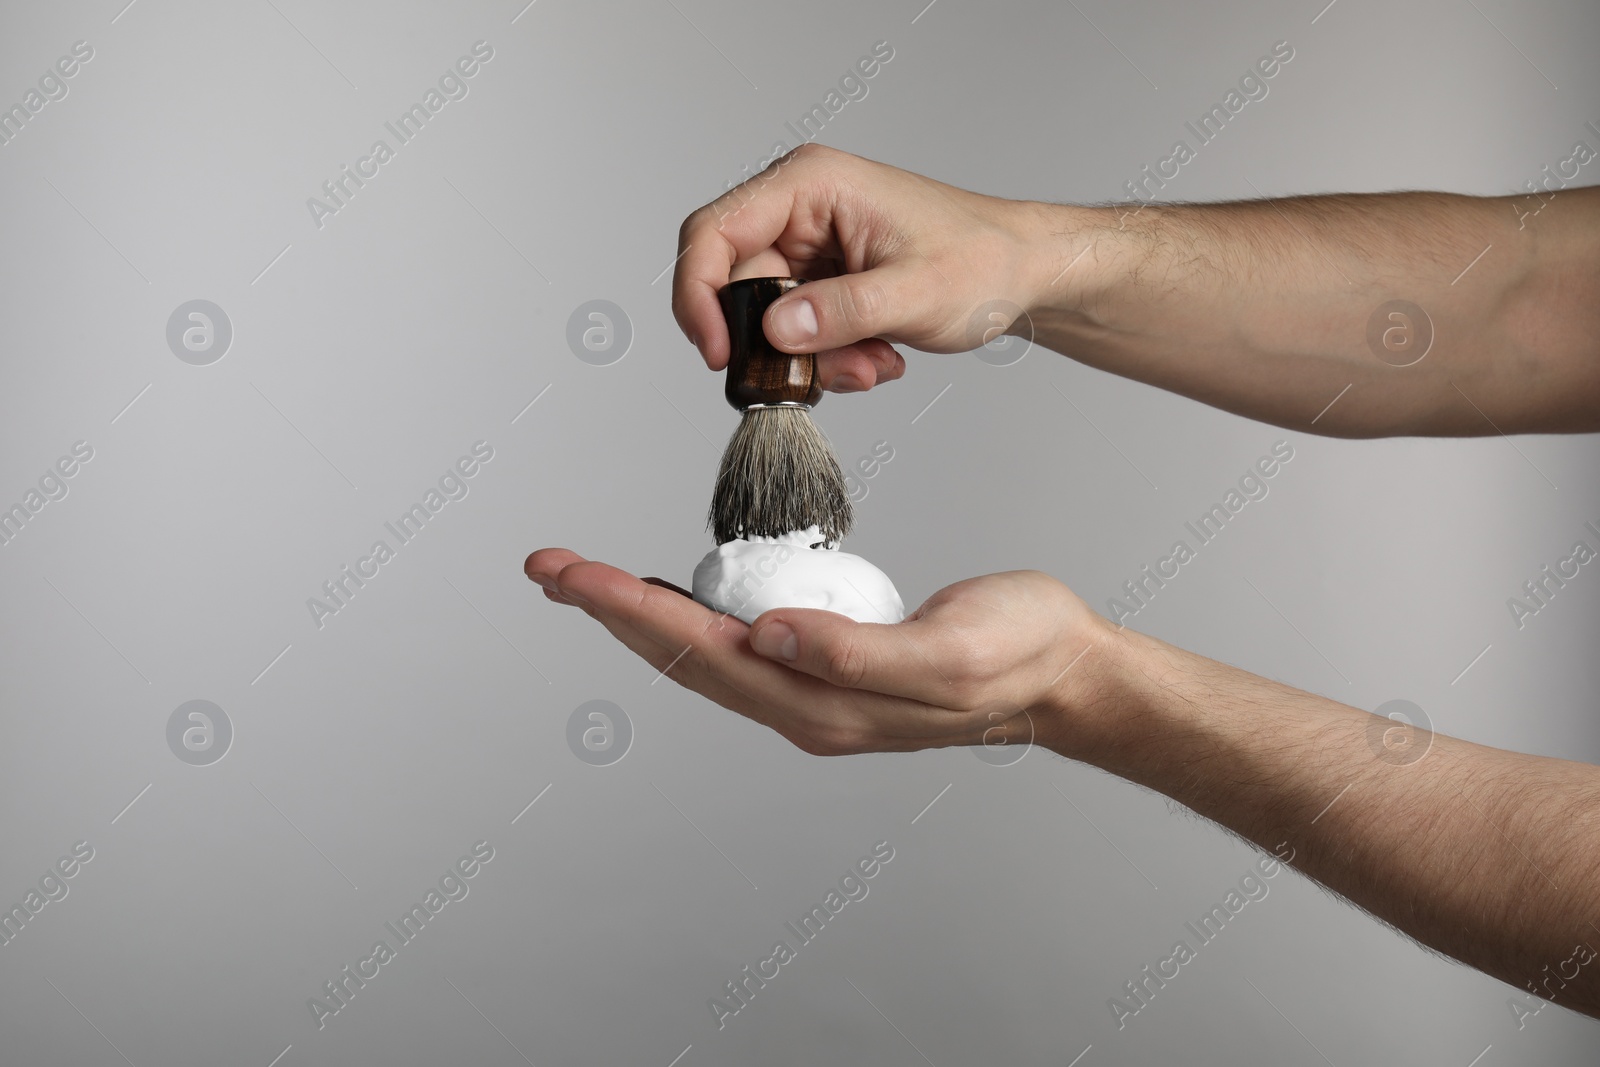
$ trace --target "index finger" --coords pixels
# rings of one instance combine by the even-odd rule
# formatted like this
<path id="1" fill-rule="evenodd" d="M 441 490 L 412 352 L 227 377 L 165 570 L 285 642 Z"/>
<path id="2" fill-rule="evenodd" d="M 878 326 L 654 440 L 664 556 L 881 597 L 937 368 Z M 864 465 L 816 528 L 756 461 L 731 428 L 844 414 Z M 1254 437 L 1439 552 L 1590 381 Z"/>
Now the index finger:
<path id="1" fill-rule="evenodd" d="M 774 246 L 789 226 L 795 206 L 799 175 L 792 173 L 803 158 L 797 149 L 777 159 L 764 170 L 691 214 L 679 230 L 679 257 L 674 268 L 672 302 L 674 316 L 686 336 L 697 346 L 711 370 L 725 368 L 729 353 L 728 335 L 717 292 L 730 281 L 733 266 Z"/>

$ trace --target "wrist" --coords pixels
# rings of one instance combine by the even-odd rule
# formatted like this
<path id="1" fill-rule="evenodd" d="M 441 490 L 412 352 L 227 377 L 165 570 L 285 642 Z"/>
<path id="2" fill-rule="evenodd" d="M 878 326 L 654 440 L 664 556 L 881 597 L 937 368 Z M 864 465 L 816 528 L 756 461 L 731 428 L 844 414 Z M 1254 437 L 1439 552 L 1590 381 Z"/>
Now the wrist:
<path id="1" fill-rule="evenodd" d="M 1141 634 L 1115 627 L 1101 616 L 1086 610 L 1087 619 L 1066 641 L 1074 658 L 1067 669 L 1048 687 L 1034 712 L 1039 716 L 1038 743 L 1067 758 L 1108 769 L 1122 765 L 1118 754 L 1128 739 L 1147 732 L 1158 708 L 1149 700 L 1150 650 Z"/>
<path id="2" fill-rule="evenodd" d="M 1024 251 L 1017 303 L 1025 310 L 1035 332 L 1047 335 L 1099 325 L 1096 315 L 1102 308 L 1110 279 L 1130 248 L 1130 235 L 1123 224 L 1124 212 L 1114 207 L 1091 207 L 1022 201 L 1013 203 L 1010 225 Z M 1028 329 L 1030 323 L 1019 319 L 1012 332 L 1020 334 Z"/>

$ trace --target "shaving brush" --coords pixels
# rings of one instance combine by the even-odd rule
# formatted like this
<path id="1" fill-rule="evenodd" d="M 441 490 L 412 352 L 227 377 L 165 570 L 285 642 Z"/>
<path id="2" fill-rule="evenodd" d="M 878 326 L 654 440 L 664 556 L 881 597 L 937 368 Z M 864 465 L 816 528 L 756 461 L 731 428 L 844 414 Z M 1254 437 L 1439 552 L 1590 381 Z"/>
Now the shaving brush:
<path id="1" fill-rule="evenodd" d="M 812 420 L 809 412 L 822 396 L 813 354 L 791 355 L 776 351 L 765 338 L 761 320 L 767 307 L 781 295 L 803 283 L 800 279 L 769 277 L 733 281 L 718 292 L 729 330 L 731 346 L 724 395 L 742 417 L 723 454 L 707 522 L 718 546 L 739 538 L 772 537 L 817 526 L 830 546 L 840 542 L 853 524 L 853 511 L 843 473 L 826 438 Z"/>

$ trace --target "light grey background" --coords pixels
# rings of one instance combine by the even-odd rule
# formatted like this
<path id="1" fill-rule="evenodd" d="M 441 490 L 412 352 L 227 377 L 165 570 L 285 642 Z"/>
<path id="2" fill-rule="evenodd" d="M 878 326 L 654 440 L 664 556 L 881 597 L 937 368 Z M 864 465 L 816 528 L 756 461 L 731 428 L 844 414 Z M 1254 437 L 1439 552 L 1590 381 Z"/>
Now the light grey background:
<path id="1" fill-rule="evenodd" d="M 1109 201 L 1280 39 L 1296 56 L 1163 193 L 1170 200 L 1406 187 L 1507 194 L 1564 157 L 1600 115 L 1600 11 L 1578 0 L 1179 4 L 808 3 L 426 4 L 111 0 L 4 7 L 0 102 L 14 103 L 79 39 L 96 54 L 0 155 L 5 254 L 0 259 L 0 500 L 8 507 L 80 439 L 95 456 L 0 554 L 4 636 L 0 902 L 10 906 L 78 840 L 95 856 L 0 954 L 0 1023 L 6 1064 L 668 1064 L 975 1063 L 1573 1064 L 1593 1062 L 1596 1025 L 1552 1006 L 1518 1029 L 1504 985 L 1429 954 L 1287 872 L 1120 1032 L 1106 1003 L 1247 872 L 1257 854 L 1155 796 L 1040 750 L 999 769 L 963 750 L 820 761 L 663 679 L 583 617 L 548 604 L 519 572 L 527 551 L 552 544 L 682 583 L 710 543 L 701 526 L 716 461 L 735 416 L 669 316 L 668 287 L 679 219 L 754 166 L 877 40 L 895 56 L 827 126 L 822 141 L 992 194 Z M 1600 580 L 1589 568 L 1519 632 L 1504 602 L 1600 519 L 1595 438 L 1345 442 L 1281 432 L 1034 351 L 1014 366 L 914 355 L 905 380 L 866 396 L 829 398 L 817 415 L 847 465 L 887 439 L 896 455 L 870 483 L 852 548 L 886 567 L 911 605 L 960 577 L 1019 566 L 1049 570 L 1099 607 L 1280 438 L 1295 460 L 1134 622 L 1167 640 L 1366 708 L 1405 697 L 1450 733 L 1520 750 L 1594 760 Z M 319 1031 L 306 1004 L 480 838 L 496 849 L 469 889 Z M 871 886 L 720 1032 L 708 1003 L 879 840 L 896 851 Z M 305 203 L 481 39 L 495 58 L 321 230 Z M 495 458 L 321 630 L 305 604 L 480 439 Z M 232 320 L 231 350 L 209 367 L 179 361 L 164 340 L 169 314 L 192 299 L 213 300 Z M 595 768 L 567 748 L 568 715 L 597 698 L 624 708 L 635 734 L 625 759 Z M 593 298 L 625 308 L 635 336 L 621 361 L 593 367 L 567 348 L 568 315 Z M 167 748 L 168 716 L 196 698 L 224 708 L 235 734 L 223 760 L 193 767 Z"/>

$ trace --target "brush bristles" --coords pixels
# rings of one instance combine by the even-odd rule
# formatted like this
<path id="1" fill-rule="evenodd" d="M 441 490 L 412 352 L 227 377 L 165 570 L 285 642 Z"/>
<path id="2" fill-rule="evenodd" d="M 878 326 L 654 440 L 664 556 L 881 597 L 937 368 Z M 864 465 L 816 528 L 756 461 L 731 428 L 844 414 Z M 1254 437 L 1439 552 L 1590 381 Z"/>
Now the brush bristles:
<path id="1" fill-rule="evenodd" d="M 742 537 L 772 537 L 817 526 L 827 541 L 837 545 L 850 530 L 854 514 L 842 471 L 827 440 L 803 407 L 775 407 L 746 410 L 724 452 L 708 519 L 717 545 Z"/>

